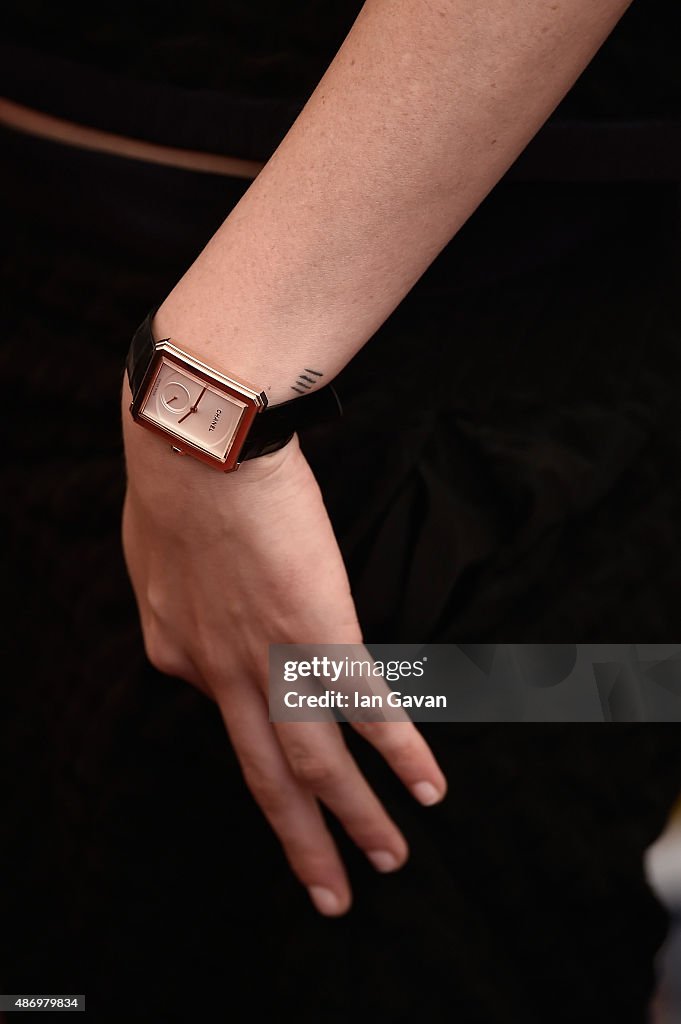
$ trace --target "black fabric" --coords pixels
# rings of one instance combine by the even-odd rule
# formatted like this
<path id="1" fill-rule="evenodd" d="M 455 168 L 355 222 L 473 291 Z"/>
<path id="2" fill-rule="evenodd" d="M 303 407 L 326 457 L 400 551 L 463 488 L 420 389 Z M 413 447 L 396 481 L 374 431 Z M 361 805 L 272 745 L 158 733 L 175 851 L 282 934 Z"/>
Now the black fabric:
<path id="1" fill-rule="evenodd" d="M 214 92 L 226 95 L 300 100 L 306 98 L 317 84 L 363 6 L 363 0 L 303 0 L 292 7 L 273 0 L 196 0 L 190 5 L 167 6 L 161 10 L 156 0 L 104 2 L 86 7 L 72 0 L 65 0 L 57 8 L 48 0 L 9 0 L 3 6 L 3 40 L 33 52 L 106 72 L 120 80 L 154 83 L 166 88 L 170 98 L 173 89 Z M 607 42 L 563 104 L 561 114 L 582 119 L 678 117 L 681 88 L 677 66 L 677 46 L 681 15 L 675 0 L 634 0 Z M 52 104 L 60 100 L 42 90 L 43 103 Z"/>
<path id="2" fill-rule="evenodd" d="M 450 779 L 451 795 L 438 809 L 420 809 L 371 753 L 349 737 L 358 758 L 410 839 L 412 862 L 395 877 L 379 877 L 340 836 L 356 890 L 356 906 L 343 921 L 322 921 L 311 908 L 244 787 L 215 707 L 181 682 L 159 676 L 146 662 L 120 549 L 119 516 L 124 489 L 118 395 L 130 334 L 151 303 L 167 292 L 249 183 L 90 153 L 5 132 L 2 376 L 9 446 L 3 507 L 9 652 L 3 684 L 0 747 L 2 761 L 0 981 L 4 991 L 85 991 L 92 1020 L 276 1019 L 286 1012 L 309 1024 L 359 1020 L 642 1024 L 667 919 L 643 879 L 642 852 L 660 830 L 681 784 L 680 726 L 436 726 L 426 732 Z M 302 436 L 344 552 L 366 639 L 413 642 L 668 641 L 678 628 L 681 579 L 681 422 L 678 416 L 681 350 L 677 315 L 679 222 L 677 189 L 659 185 L 526 185 L 506 181 L 493 193 L 337 382 L 346 417 Z M 429 383 L 418 403 L 411 400 L 414 379 Z"/>
<path id="3" fill-rule="evenodd" d="M 239 0 L 196 0 L 194 4 L 160 8 L 154 0 L 91 4 L 12 1 L 3 5 L 4 28 L 0 45 L 0 95 L 48 113 L 97 128 L 158 143 L 266 161 L 283 138 L 345 38 L 361 8 L 363 0 L 308 0 L 294 7 L 267 0 L 246 3 Z M 526 180 L 679 180 L 681 173 L 681 89 L 677 49 L 681 28 L 681 8 L 675 0 L 635 0 L 585 72 L 516 164 L 512 174 Z"/>

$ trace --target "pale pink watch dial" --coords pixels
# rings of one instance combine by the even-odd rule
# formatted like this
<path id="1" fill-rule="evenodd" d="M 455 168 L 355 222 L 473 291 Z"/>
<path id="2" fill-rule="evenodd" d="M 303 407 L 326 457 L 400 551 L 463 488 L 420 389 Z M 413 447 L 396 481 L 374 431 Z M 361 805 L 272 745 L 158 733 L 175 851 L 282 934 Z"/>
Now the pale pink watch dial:
<path id="1" fill-rule="evenodd" d="M 187 441 L 219 459 L 224 459 L 233 439 L 247 405 L 234 396 L 223 394 L 202 382 L 200 378 L 162 358 L 155 380 L 139 412 L 141 416 L 176 435 L 178 439 Z"/>

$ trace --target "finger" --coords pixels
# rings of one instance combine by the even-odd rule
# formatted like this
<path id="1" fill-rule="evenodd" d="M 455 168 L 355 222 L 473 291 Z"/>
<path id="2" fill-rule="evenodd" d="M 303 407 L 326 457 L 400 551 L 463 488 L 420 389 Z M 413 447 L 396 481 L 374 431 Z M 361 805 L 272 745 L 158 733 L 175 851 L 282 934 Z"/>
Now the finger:
<path id="1" fill-rule="evenodd" d="M 310 663 L 314 652 L 325 665 L 341 668 L 340 674 L 333 676 L 333 686 L 345 699 L 344 707 L 355 708 L 358 695 L 368 699 L 360 715 L 349 712 L 347 719 L 354 729 L 376 748 L 418 801 L 425 805 L 435 804 L 445 797 L 447 786 L 446 779 L 428 745 L 404 710 L 391 708 L 387 722 L 385 710 L 391 690 L 382 674 L 376 671 L 373 655 L 363 642 L 352 643 L 315 645 L 287 645 L 286 661 Z M 319 677 L 316 666 L 311 678 L 305 676 L 296 683 L 306 692 L 316 696 Z M 313 762 L 309 772 L 325 771 L 324 765 Z M 377 699 L 380 710 L 372 711 Z M 275 671 L 274 678 L 279 678 L 279 673 Z"/>
<path id="2" fill-rule="evenodd" d="M 281 843 L 292 870 L 306 888 L 317 910 L 325 916 L 337 916 L 346 912 L 351 904 L 352 896 L 348 878 L 334 842 L 314 795 L 302 788 L 293 775 L 268 717 L 267 706 L 258 690 L 242 686 L 218 697 L 224 721 L 249 789 Z"/>
<path id="3" fill-rule="evenodd" d="M 395 870 L 403 865 L 408 856 L 408 847 L 405 839 L 367 782 L 346 746 L 337 724 L 321 722 L 309 723 L 279 723 L 276 727 L 278 737 L 294 776 L 307 791 L 320 798 L 338 819 L 348 834 L 365 853 L 376 869 L 382 872 Z"/>
<path id="4" fill-rule="evenodd" d="M 413 724 L 409 722 L 352 721 L 351 726 L 378 751 L 419 802 L 427 806 L 437 803 L 443 799 L 447 790 L 446 779 L 426 741 Z"/>

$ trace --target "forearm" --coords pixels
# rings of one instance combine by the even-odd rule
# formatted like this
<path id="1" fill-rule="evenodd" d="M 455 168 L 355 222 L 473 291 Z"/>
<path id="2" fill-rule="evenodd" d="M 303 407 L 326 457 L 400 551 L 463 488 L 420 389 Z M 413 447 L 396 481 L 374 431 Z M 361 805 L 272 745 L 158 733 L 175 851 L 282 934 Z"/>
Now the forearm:
<path id="1" fill-rule="evenodd" d="M 321 384 L 330 380 L 377 330 L 510 165 L 570 87 L 629 4 L 624 0 L 564 0 L 560 3 L 532 0 L 520 5 L 509 0 L 368 0 L 344 43 L 290 132 L 208 245 L 163 304 L 155 321 L 158 336 L 174 336 L 213 361 L 267 389 L 271 403 L 295 397 L 292 387 L 305 367 L 322 373 Z"/>

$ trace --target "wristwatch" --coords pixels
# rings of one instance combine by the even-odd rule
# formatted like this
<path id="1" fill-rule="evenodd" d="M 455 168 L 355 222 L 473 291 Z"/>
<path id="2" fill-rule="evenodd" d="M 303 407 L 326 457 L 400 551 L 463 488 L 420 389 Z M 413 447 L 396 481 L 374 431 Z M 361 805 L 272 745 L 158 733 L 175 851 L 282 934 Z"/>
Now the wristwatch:
<path id="1" fill-rule="evenodd" d="M 139 424 L 167 438 L 174 453 L 190 455 L 224 472 L 236 470 L 243 461 L 273 452 L 283 447 L 296 431 L 342 415 L 340 400 L 332 385 L 328 384 L 310 393 L 273 406 L 268 405 L 266 393 L 251 383 L 213 368 L 170 338 L 156 341 L 153 336 L 152 323 L 156 311 L 154 307 L 134 334 L 128 355 L 126 367 L 132 395 L 130 409 L 133 419 Z"/>

